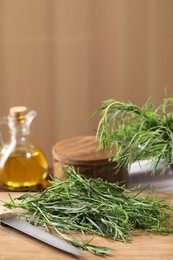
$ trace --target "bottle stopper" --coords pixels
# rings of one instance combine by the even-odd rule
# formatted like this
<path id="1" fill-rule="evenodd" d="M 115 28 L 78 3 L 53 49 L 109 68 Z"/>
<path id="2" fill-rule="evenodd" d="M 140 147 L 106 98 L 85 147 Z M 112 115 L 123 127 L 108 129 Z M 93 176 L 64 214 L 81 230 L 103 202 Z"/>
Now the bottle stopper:
<path id="1" fill-rule="evenodd" d="M 9 112 L 10 116 L 17 117 L 25 115 L 27 111 L 27 107 L 25 106 L 16 106 L 11 108 L 10 108 Z"/>

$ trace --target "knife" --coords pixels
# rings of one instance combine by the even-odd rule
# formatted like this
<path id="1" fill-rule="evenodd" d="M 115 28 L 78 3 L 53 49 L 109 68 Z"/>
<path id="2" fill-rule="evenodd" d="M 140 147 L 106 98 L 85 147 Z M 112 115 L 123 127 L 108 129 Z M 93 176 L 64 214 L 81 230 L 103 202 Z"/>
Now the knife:
<path id="1" fill-rule="evenodd" d="M 79 250 L 75 247 L 63 240 L 51 234 L 46 231 L 40 229 L 25 221 L 24 221 L 17 217 L 16 213 L 13 211 L 0 206 L 0 220 L 1 224 L 3 224 L 9 226 L 26 234 L 41 241 L 54 247 L 62 250 L 69 253 L 73 254 L 77 256 L 84 256 L 84 254 Z"/>

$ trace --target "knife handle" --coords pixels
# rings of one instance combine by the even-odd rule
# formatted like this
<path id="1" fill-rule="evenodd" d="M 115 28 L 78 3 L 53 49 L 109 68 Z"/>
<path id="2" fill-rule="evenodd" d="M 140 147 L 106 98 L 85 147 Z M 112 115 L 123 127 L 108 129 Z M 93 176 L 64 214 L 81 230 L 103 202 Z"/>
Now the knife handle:
<path id="1" fill-rule="evenodd" d="M 0 205 L 0 220 L 14 218 L 16 217 L 16 213 L 13 211 L 4 207 L 5 206 Z"/>

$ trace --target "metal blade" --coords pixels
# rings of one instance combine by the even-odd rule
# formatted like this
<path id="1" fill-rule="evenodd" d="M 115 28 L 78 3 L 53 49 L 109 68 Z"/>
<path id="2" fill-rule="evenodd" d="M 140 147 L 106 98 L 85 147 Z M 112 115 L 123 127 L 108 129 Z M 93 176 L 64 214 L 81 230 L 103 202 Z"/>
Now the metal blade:
<path id="1" fill-rule="evenodd" d="M 11 219 L 6 219 L 0 220 L 3 224 L 4 224 L 20 231 L 41 241 L 50 245 L 54 247 L 62 250 L 69 253 L 79 256 L 84 256 L 84 254 L 79 250 L 75 247 L 71 245 L 65 241 L 49 233 L 34 226 L 27 222 L 20 220 L 22 219 L 16 218 L 9 218 Z"/>

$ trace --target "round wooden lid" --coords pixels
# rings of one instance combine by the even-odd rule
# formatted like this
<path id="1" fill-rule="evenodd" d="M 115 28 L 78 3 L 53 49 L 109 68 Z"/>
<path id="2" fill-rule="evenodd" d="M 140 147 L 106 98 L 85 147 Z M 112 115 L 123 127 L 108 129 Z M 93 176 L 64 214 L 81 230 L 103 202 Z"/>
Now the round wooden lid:
<path id="1" fill-rule="evenodd" d="M 63 162 L 61 163 L 76 165 L 81 165 L 85 164 L 86 165 L 95 163 L 95 164 L 99 163 L 104 163 L 108 161 L 109 151 L 106 149 L 97 151 L 99 143 L 99 142 L 95 135 L 90 135 L 92 136 L 79 136 L 68 139 L 67 139 L 60 141 L 53 146 L 52 151 L 53 156 L 54 160 L 59 161 Z"/>

